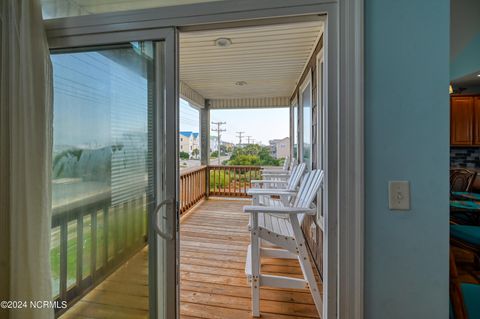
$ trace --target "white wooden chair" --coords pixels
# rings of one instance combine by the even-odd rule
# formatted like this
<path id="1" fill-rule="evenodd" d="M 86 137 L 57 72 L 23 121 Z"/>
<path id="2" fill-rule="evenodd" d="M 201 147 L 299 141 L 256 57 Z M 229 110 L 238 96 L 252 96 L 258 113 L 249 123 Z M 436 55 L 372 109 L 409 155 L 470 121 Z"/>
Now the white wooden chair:
<path id="1" fill-rule="evenodd" d="M 305 241 L 301 227 L 305 214 L 315 214 L 316 210 L 313 204 L 314 199 L 323 182 L 324 173 L 320 170 L 313 170 L 305 175 L 293 203 L 286 205 L 280 202 L 274 206 L 261 206 L 258 202 L 258 197 L 254 199 L 254 205 L 244 207 L 244 212 L 251 214 L 250 222 L 251 242 L 248 248 L 246 264 L 246 273 L 251 286 L 252 298 L 252 312 L 254 317 L 260 317 L 260 287 L 265 286 L 285 288 L 310 288 L 318 313 L 322 314 L 322 302 L 306 246 Z M 303 279 L 290 277 L 261 274 L 261 257 L 270 258 L 297 259 L 300 264 L 304 277 Z M 260 247 L 261 240 L 269 242 L 281 248 L 272 248 Z"/>
<path id="2" fill-rule="evenodd" d="M 298 165 L 296 160 L 292 160 L 290 163 L 290 167 L 287 169 L 266 169 L 262 170 L 262 177 L 263 179 L 272 180 L 278 180 L 287 181 L 290 176 L 292 172 L 294 167 Z"/>
<path id="3" fill-rule="evenodd" d="M 290 162 L 290 156 L 286 156 L 284 161 L 283 162 L 283 167 L 281 168 L 266 168 L 262 169 L 262 173 L 270 173 L 283 172 L 287 172 L 289 168 L 293 168 L 291 167 L 294 166 L 289 164 L 294 164 Z"/>
<path id="4" fill-rule="evenodd" d="M 287 181 L 273 179 L 271 180 L 253 180 L 252 183 L 253 187 L 247 190 L 248 195 L 252 196 L 254 203 L 265 206 L 274 206 L 278 204 L 277 202 L 281 201 L 284 205 L 288 205 L 298 192 L 298 187 L 306 169 L 306 163 L 302 163 L 294 167 L 292 172 Z M 273 199 L 272 196 L 279 197 L 279 199 Z"/>
<path id="5" fill-rule="evenodd" d="M 279 179 L 271 178 L 273 179 L 251 180 L 252 188 L 249 190 L 255 189 L 264 188 L 262 189 L 269 188 L 280 189 L 295 190 L 298 186 L 299 182 L 305 171 L 306 167 L 306 163 L 302 163 L 293 167 L 292 172 L 288 177 L 288 180 Z M 251 195 L 253 194 L 248 194 Z"/>

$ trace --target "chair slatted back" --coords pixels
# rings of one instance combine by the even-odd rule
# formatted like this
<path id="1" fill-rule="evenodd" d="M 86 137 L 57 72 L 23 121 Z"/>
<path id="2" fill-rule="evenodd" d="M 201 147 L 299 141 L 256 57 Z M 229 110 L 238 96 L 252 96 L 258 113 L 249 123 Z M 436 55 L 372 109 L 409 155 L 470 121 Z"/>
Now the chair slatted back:
<path id="1" fill-rule="evenodd" d="M 450 174 L 450 192 L 467 192 L 469 191 L 477 173 L 473 171 L 466 169 L 451 169 Z"/>
<path id="2" fill-rule="evenodd" d="M 316 169 L 306 174 L 301 183 L 300 188 L 293 204 L 293 207 L 304 208 L 310 208 L 314 199 L 323 183 L 324 174 L 323 170 Z M 302 223 L 305 216 L 305 214 L 299 214 L 298 217 L 300 223 Z"/>
<path id="3" fill-rule="evenodd" d="M 296 190 L 297 187 L 304 173 L 306 168 L 306 164 L 304 163 L 299 164 L 301 165 L 297 165 L 293 167 L 291 174 L 288 180 L 287 189 L 288 190 L 292 190 L 292 191 Z"/>
<path id="4" fill-rule="evenodd" d="M 290 157 L 288 156 L 286 156 L 284 162 L 283 166 L 283 170 L 286 170 L 284 171 L 288 170 L 289 166 L 290 168 Z"/>
<path id="5" fill-rule="evenodd" d="M 297 165 L 297 161 L 296 159 L 292 159 L 290 162 L 290 170 L 294 169 L 292 168 L 295 167 Z"/>

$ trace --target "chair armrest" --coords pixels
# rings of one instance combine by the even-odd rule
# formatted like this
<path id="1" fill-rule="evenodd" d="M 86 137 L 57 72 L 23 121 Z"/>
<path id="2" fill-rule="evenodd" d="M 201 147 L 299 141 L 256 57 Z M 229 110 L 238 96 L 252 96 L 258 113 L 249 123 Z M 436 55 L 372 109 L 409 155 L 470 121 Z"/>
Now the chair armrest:
<path id="1" fill-rule="evenodd" d="M 279 174 L 263 174 L 262 176 L 265 180 L 270 179 L 279 178 L 277 179 L 287 180 L 290 176 L 291 175 Z"/>
<path id="2" fill-rule="evenodd" d="M 262 169 L 261 172 L 264 173 L 285 173 L 289 172 L 287 170 L 279 169 Z"/>
<path id="3" fill-rule="evenodd" d="M 274 184 L 272 183 L 277 184 L 288 185 L 288 181 L 280 180 L 252 180 L 251 183 L 262 184 L 268 184 L 266 183 Z"/>
<path id="4" fill-rule="evenodd" d="M 254 206 L 248 205 L 250 206 L 244 206 L 243 210 L 245 214 L 246 213 L 262 213 L 285 214 L 303 214 L 301 213 L 311 214 L 316 212 L 316 210 L 312 208 L 307 208 L 285 207 L 278 207 L 258 206 Z"/>
<path id="5" fill-rule="evenodd" d="M 292 191 L 280 189 L 269 189 L 255 188 L 251 188 L 253 189 L 248 189 L 247 192 L 248 195 L 276 195 L 280 196 L 282 195 L 291 196 L 296 194 L 297 193 L 296 191 Z"/>
<path id="6" fill-rule="evenodd" d="M 279 171 L 275 172 L 262 172 L 262 176 L 268 175 L 277 176 L 275 175 L 282 176 L 290 176 L 290 172 L 286 171 Z"/>

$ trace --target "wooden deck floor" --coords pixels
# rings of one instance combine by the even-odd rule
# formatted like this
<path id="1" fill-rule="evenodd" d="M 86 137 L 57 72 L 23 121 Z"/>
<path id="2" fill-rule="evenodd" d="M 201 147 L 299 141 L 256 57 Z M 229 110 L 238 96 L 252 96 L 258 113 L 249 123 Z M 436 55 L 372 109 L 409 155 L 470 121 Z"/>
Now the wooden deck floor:
<path id="1" fill-rule="evenodd" d="M 250 291 L 244 272 L 246 251 L 249 240 L 249 234 L 247 229 L 248 215 L 242 213 L 242 206 L 249 202 L 236 200 L 207 200 L 181 221 L 181 267 L 181 318 L 186 319 L 196 318 L 231 319 L 251 318 L 250 305 Z M 79 318 L 119 318 L 148 318 L 147 255 L 147 249 L 144 249 L 92 291 L 61 317 L 62 319 Z M 295 318 L 319 318 L 308 290 L 261 288 L 261 310 L 262 318 L 290 319 Z M 267 273 L 302 277 L 298 261 L 288 260 L 265 260 L 262 264 L 262 272 Z"/>

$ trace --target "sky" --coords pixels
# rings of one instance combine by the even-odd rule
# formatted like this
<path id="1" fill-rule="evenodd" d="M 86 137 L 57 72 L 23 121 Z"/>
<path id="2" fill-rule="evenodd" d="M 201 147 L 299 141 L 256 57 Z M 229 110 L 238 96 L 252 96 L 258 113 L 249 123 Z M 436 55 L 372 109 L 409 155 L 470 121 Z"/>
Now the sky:
<path id="1" fill-rule="evenodd" d="M 248 142 L 246 136 L 250 136 L 257 143 L 268 145 L 269 140 L 283 138 L 289 136 L 289 108 L 277 108 L 269 109 L 265 108 L 263 109 L 248 109 L 226 110 L 211 110 L 210 117 L 212 122 L 227 122 L 221 127 L 227 130 L 222 133 L 222 140 L 227 142 L 238 143 L 239 141 L 237 132 L 244 132 L 242 143 Z M 199 111 L 189 105 L 187 101 L 181 99 L 180 104 L 180 131 L 188 131 L 199 132 Z M 211 131 L 211 135 L 217 135 L 216 132 Z"/>
<path id="2" fill-rule="evenodd" d="M 289 108 L 276 108 L 272 109 L 248 109 L 226 110 L 211 110 L 210 116 L 212 121 L 216 122 L 221 121 L 226 123 L 223 127 L 227 130 L 222 135 L 222 140 L 235 143 L 239 142 L 238 136 L 237 132 L 245 132 L 243 136 L 251 136 L 255 141 L 255 143 L 260 143 L 268 145 L 269 140 L 284 138 L 289 136 Z M 247 141 L 243 138 L 242 143 Z"/>

